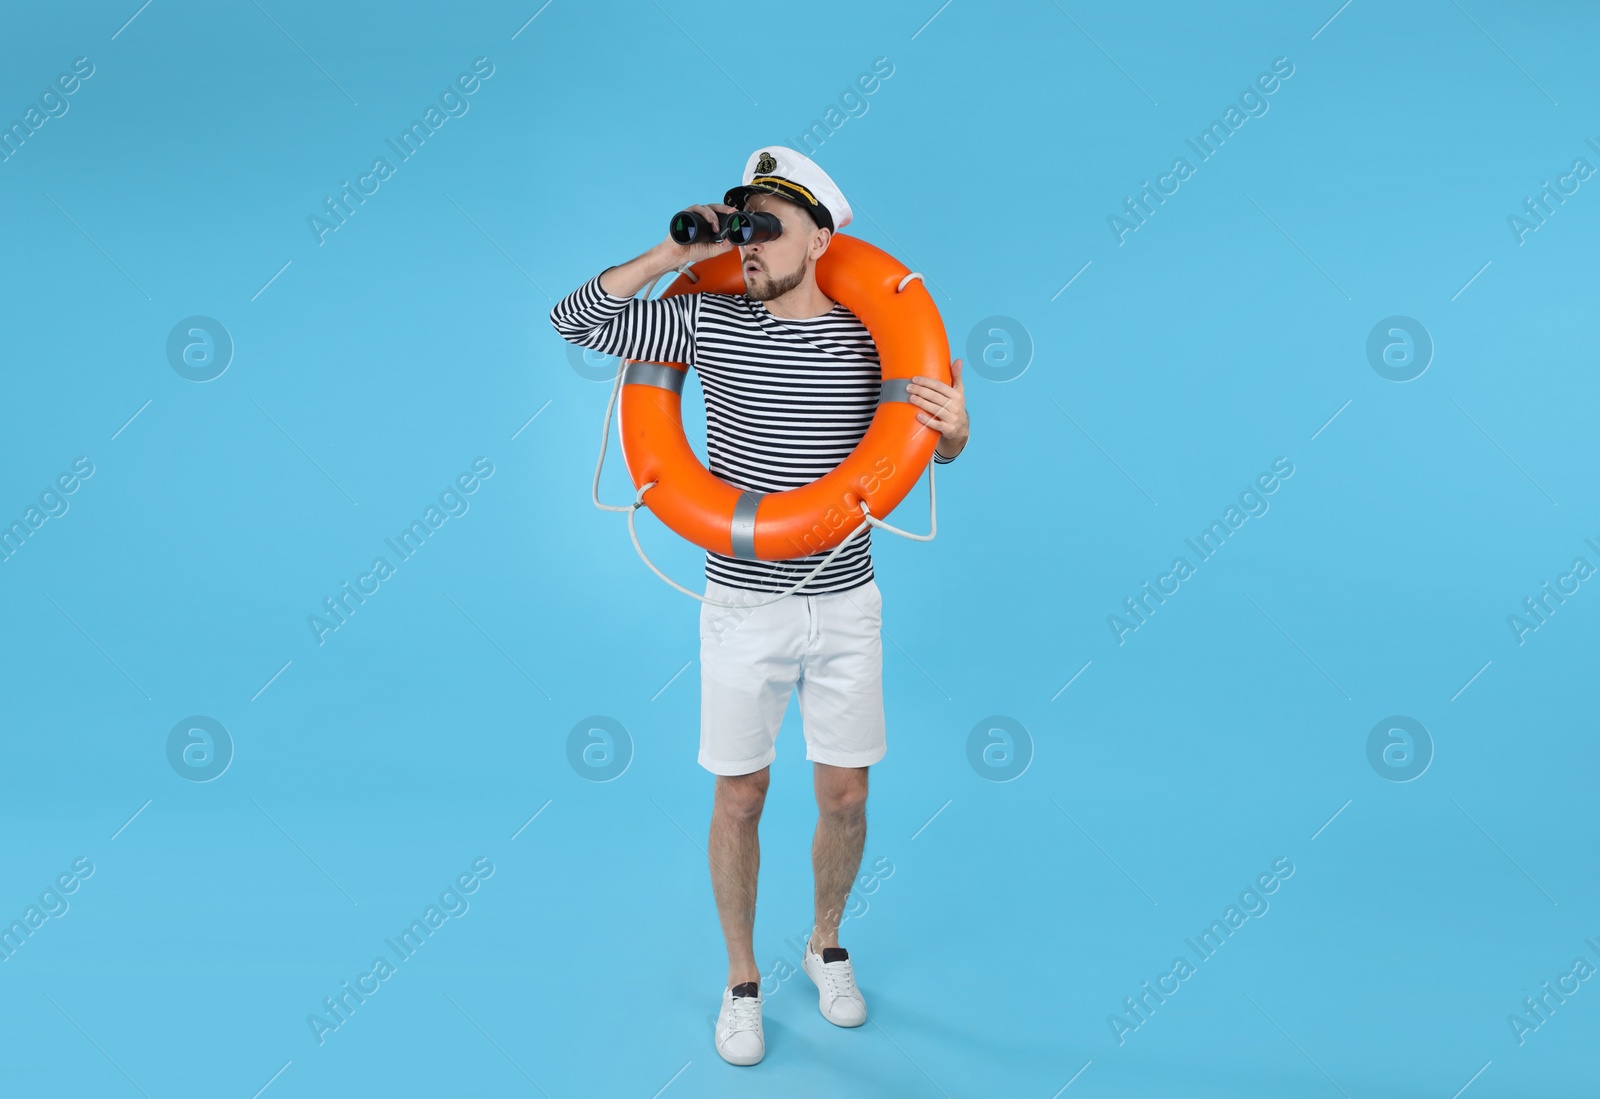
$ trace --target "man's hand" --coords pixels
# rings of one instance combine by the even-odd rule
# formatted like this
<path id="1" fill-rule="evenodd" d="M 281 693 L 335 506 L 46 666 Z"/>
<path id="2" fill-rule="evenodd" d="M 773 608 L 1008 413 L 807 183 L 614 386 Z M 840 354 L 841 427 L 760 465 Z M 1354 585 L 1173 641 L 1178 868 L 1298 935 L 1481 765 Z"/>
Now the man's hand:
<path id="1" fill-rule="evenodd" d="M 710 241 L 687 245 L 678 245 L 669 235 L 659 246 L 666 254 L 677 258 L 676 266 L 685 263 L 696 263 L 737 247 L 730 240 Z M 714 234 L 719 223 L 719 214 L 737 213 L 736 208 L 722 203 L 693 204 L 684 208 L 702 215 L 710 225 Z"/>
<path id="2" fill-rule="evenodd" d="M 913 378 L 908 386 L 908 394 L 915 405 L 924 410 L 918 414 L 918 421 L 943 436 L 935 449 L 945 458 L 954 458 L 965 446 L 969 436 L 969 420 L 965 407 L 961 359 L 955 359 L 951 366 L 952 384 L 946 384 L 935 379 L 919 375 Z"/>
<path id="3" fill-rule="evenodd" d="M 730 240 L 710 241 L 685 246 L 677 244 L 670 235 L 643 254 L 623 264 L 608 268 L 600 275 L 600 289 L 618 297 L 633 297 L 642 288 L 667 272 L 686 264 L 696 263 L 737 247 Z M 718 223 L 718 212 L 727 213 L 735 212 L 735 208 L 721 203 L 691 205 L 684 208 L 700 213 L 714 228 Z"/>

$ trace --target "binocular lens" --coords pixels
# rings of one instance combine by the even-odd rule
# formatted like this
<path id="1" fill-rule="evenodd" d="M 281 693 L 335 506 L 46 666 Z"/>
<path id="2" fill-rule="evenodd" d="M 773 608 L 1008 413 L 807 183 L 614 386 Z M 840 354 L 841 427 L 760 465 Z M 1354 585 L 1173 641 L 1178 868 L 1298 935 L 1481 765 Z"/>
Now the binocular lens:
<path id="1" fill-rule="evenodd" d="M 782 224 L 776 216 L 766 212 L 757 211 L 753 212 L 739 212 L 729 215 L 725 237 L 737 245 L 745 245 L 772 240 L 780 236 L 782 231 Z"/>
<path id="2" fill-rule="evenodd" d="M 669 228 L 669 233 L 674 242 L 683 245 L 703 242 L 713 237 L 713 231 L 708 221 L 701 215 L 693 211 L 684 210 L 673 216 Z"/>

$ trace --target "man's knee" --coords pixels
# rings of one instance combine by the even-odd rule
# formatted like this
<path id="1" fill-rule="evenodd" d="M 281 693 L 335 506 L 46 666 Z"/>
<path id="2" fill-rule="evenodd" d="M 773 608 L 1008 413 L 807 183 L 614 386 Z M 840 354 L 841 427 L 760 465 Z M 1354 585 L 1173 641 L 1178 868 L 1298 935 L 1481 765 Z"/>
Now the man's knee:
<path id="1" fill-rule="evenodd" d="M 715 809 L 736 819 L 753 820 L 760 817 L 770 780 L 770 766 L 749 774 L 734 776 L 717 776 L 715 791 Z"/>
<path id="2" fill-rule="evenodd" d="M 830 773 L 827 780 L 818 783 L 816 791 L 819 812 L 830 816 L 841 817 L 855 817 L 864 813 L 868 792 L 866 768 L 837 768 Z"/>

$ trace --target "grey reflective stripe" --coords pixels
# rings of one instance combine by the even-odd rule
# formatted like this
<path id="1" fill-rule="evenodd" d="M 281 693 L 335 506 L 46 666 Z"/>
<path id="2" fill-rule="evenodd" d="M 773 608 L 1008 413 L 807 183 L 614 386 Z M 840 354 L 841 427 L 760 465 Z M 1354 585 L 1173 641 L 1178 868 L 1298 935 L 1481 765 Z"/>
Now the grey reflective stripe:
<path id="1" fill-rule="evenodd" d="M 765 493 L 744 490 L 736 503 L 731 522 L 732 555 L 737 558 L 749 560 L 757 560 L 754 543 L 756 515 L 758 506 Z"/>
<path id="2" fill-rule="evenodd" d="M 624 384 L 643 384 L 665 389 L 680 395 L 685 381 L 685 372 L 659 363 L 647 362 L 631 362 L 625 367 L 623 379 Z"/>
<path id="3" fill-rule="evenodd" d="M 896 401 L 905 402 L 910 402 L 908 390 L 910 379 L 906 378 L 883 379 L 880 384 L 880 393 L 879 404 Z"/>

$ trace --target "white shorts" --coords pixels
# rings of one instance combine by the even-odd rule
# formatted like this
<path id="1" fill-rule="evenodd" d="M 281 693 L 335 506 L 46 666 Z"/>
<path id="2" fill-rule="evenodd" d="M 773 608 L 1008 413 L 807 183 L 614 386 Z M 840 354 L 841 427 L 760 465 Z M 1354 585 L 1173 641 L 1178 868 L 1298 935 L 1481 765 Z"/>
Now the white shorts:
<path id="1" fill-rule="evenodd" d="M 702 702 L 699 764 L 716 775 L 741 775 L 760 770 L 775 760 L 775 743 L 792 691 L 797 685 L 807 760 L 843 767 L 864 767 L 880 761 L 886 753 L 886 730 L 882 683 L 882 595 L 874 579 L 846 591 L 817 595 L 794 594 L 753 609 L 702 604 L 700 617 Z M 770 598 L 775 594 L 730 587 L 707 577 L 705 596 L 725 602 L 752 602 Z"/>

